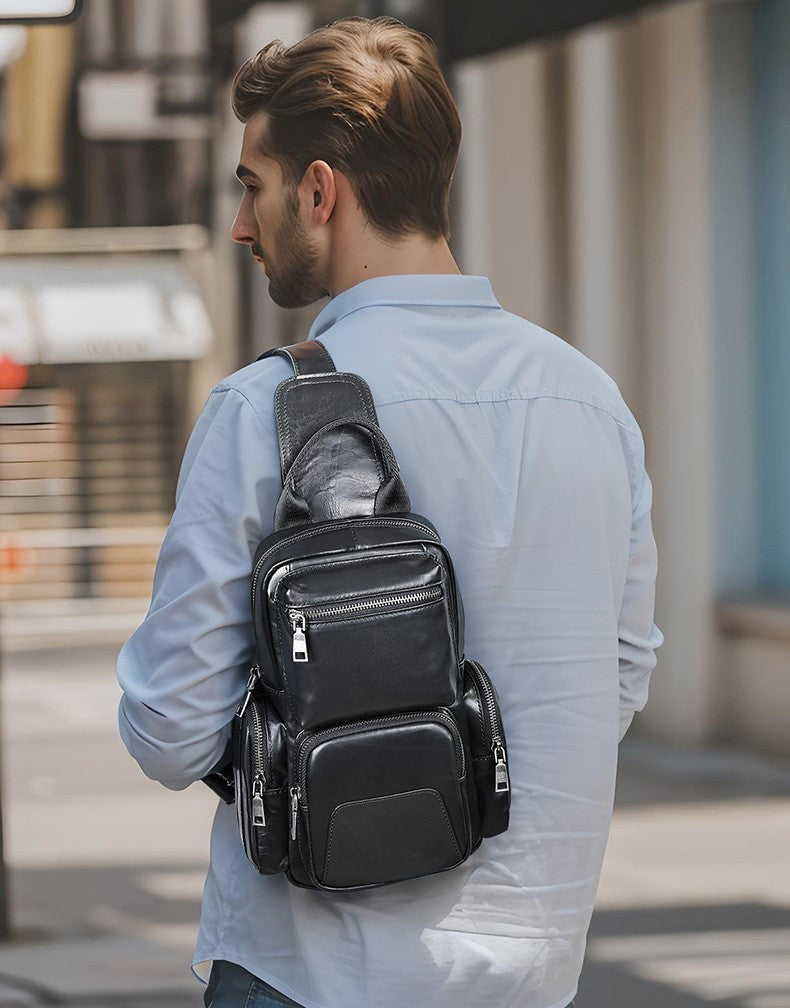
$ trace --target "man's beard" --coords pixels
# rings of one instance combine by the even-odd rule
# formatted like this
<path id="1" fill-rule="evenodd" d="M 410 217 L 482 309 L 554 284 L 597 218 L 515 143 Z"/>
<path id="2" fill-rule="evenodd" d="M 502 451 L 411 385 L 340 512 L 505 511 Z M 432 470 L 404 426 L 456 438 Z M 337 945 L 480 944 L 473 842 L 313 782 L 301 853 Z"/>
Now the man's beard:
<path id="1" fill-rule="evenodd" d="M 307 238 L 298 215 L 298 198 L 295 192 L 287 192 L 285 200 L 285 212 L 273 238 L 277 257 L 276 263 L 267 258 L 270 297 L 274 303 L 283 308 L 296 308 L 311 304 L 327 294 L 320 287 L 315 275 L 318 258 L 318 251 L 314 243 Z"/>

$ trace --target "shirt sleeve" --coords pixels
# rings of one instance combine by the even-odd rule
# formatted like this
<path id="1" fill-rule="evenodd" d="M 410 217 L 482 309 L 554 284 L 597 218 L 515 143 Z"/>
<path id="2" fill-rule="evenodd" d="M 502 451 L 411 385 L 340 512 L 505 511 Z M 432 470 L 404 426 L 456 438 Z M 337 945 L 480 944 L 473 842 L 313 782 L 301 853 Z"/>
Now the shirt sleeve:
<path id="1" fill-rule="evenodd" d="M 654 622 L 655 592 L 657 573 L 657 550 L 651 524 L 652 484 L 644 466 L 644 447 L 641 435 L 637 430 L 636 471 L 636 488 L 633 498 L 632 525 L 625 587 L 618 623 L 619 641 L 620 729 L 619 736 L 620 742 L 629 728 L 634 712 L 643 709 L 647 701 L 650 675 L 656 664 L 655 651 L 665 638 Z"/>
<path id="2" fill-rule="evenodd" d="M 273 417 L 266 424 L 240 391 L 221 386 L 211 394 L 187 445 L 176 491 L 176 506 L 156 564 L 150 609 L 147 616 L 120 651 L 116 676 L 123 691 L 118 712 L 120 734 L 127 748 L 147 776 L 177 791 L 205 776 L 219 762 L 229 738 L 233 714 L 243 692 L 254 651 L 250 595 L 251 561 L 260 539 L 271 531 L 271 519 L 281 486 Z"/>

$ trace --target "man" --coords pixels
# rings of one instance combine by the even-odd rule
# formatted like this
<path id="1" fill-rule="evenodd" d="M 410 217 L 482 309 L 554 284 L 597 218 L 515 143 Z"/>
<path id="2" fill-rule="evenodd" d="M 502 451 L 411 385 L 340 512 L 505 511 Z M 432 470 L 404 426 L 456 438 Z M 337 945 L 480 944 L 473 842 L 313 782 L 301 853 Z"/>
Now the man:
<path id="1" fill-rule="evenodd" d="M 460 141 L 460 121 L 429 40 L 392 19 L 354 19 L 320 29 L 289 49 L 273 42 L 241 68 L 234 83 L 233 107 L 245 126 L 238 176 L 245 188 L 231 234 L 261 262 L 273 301 L 290 308 L 330 297 L 308 333 L 325 344 L 340 371 L 358 372 L 369 382 L 382 429 L 394 448 L 414 510 L 433 520 L 453 556 L 465 605 L 467 653 L 479 659 L 498 687 L 508 740 L 512 793 L 510 826 L 452 871 L 360 892 L 332 893 L 292 887 L 284 876 L 260 876 L 243 853 L 233 806 L 217 807 L 194 964 L 214 962 L 204 1002 L 212 1008 L 295 1004 L 315 1008 L 563 1008 L 573 1002 L 611 817 L 618 745 L 635 711 L 643 708 L 661 634 L 653 623 L 656 554 L 650 519 L 651 493 L 640 432 L 611 378 L 565 342 L 501 308 L 486 277 L 462 275 L 447 245 L 449 192 Z M 151 610 L 119 656 L 120 734 L 146 774 L 175 790 L 206 776 L 222 757 L 253 653 L 249 592 L 252 553 L 271 528 L 280 482 L 273 404 L 274 389 L 291 371 L 279 357 L 246 366 L 214 389 L 188 445 L 178 483 L 176 507 L 157 566 Z"/>

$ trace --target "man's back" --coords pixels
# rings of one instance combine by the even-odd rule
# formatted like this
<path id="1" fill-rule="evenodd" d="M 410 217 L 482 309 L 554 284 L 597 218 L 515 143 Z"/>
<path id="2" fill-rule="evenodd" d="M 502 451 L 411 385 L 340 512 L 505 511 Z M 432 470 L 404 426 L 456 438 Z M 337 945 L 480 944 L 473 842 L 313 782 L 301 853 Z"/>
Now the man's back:
<path id="1" fill-rule="evenodd" d="M 242 853 L 233 807 L 219 805 L 213 829 L 210 866 L 194 963 L 217 958 L 234 961 L 306 1006 L 325 1008 L 399 1008 L 403 1005 L 565 1008 L 575 992 L 611 816 L 620 711 L 642 709 L 660 635 L 653 623 L 655 552 L 649 519 L 650 493 L 639 430 L 610 378 L 564 342 L 500 308 L 485 277 L 426 275 L 373 277 L 332 298 L 310 330 L 331 353 L 338 370 L 359 372 L 370 385 L 382 429 L 394 448 L 414 511 L 432 520 L 453 557 L 464 602 L 467 653 L 479 659 L 497 685 L 507 734 L 512 788 L 510 828 L 482 845 L 460 868 L 438 875 L 357 893 L 336 894 L 295 889 L 283 876 L 260 876 Z M 120 657 L 122 735 L 149 775 L 181 788 L 209 770 L 221 750 L 252 649 L 247 593 L 251 552 L 268 532 L 280 484 L 273 416 L 273 389 L 289 372 L 283 361 L 270 359 L 238 371 L 215 390 L 190 442 L 179 483 L 178 504 L 158 567 L 151 612 Z"/>

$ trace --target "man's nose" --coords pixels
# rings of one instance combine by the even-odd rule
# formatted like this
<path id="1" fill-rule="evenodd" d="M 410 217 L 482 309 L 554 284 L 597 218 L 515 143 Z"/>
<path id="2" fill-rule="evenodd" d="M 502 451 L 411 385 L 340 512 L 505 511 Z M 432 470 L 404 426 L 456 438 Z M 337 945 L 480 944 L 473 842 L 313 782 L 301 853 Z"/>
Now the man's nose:
<path id="1" fill-rule="evenodd" d="M 244 244 L 252 244 L 255 240 L 256 235 L 253 229 L 253 224 L 248 214 L 244 212 L 242 207 L 240 207 L 233 223 L 230 234 L 233 241 Z"/>

